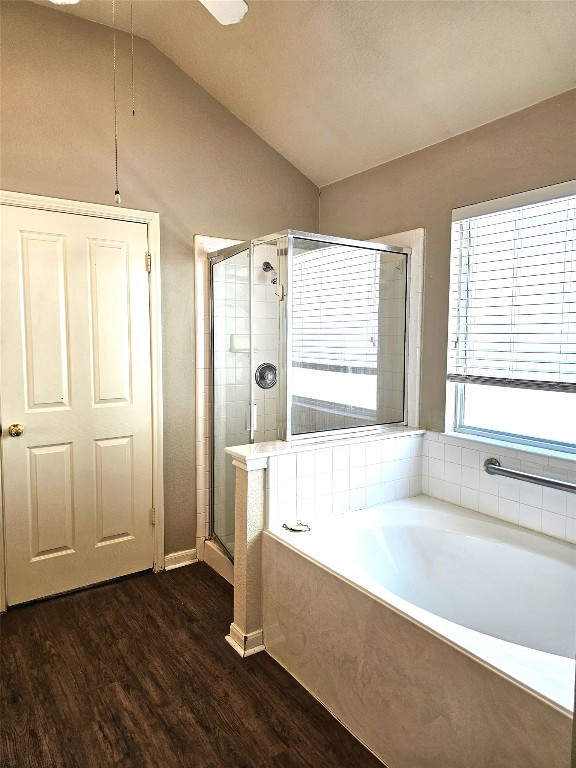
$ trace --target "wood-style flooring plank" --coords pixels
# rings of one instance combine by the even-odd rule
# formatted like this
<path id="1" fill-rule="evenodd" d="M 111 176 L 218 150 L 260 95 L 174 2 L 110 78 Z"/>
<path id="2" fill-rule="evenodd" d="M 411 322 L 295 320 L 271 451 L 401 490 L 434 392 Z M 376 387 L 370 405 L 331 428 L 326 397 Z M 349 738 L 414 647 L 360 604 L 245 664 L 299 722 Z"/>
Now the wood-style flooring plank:
<path id="1" fill-rule="evenodd" d="M 145 573 L 94 588 L 12 609 L 0 617 L 0 765 L 4 768 L 240 768 L 382 768 L 382 764 L 356 740 L 280 666 L 264 653 L 242 660 L 224 640 L 232 618 L 233 589 L 207 566 L 202 563 L 160 574 Z"/>

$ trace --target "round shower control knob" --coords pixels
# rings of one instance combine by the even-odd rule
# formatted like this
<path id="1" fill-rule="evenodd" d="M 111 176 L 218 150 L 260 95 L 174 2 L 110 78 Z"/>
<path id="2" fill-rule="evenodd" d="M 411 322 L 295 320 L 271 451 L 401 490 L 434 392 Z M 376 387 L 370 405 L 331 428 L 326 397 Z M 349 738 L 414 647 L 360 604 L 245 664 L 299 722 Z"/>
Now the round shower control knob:
<path id="1" fill-rule="evenodd" d="M 13 424 L 8 427 L 8 432 L 11 437 L 18 437 L 22 435 L 24 431 L 23 426 L 20 424 Z"/>
<path id="2" fill-rule="evenodd" d="M 256 368 L 255 377 L 256 384 L 263 389 L 270 389 L 277 383 L 277 367 L 270 363 L 263 363 Z"/>

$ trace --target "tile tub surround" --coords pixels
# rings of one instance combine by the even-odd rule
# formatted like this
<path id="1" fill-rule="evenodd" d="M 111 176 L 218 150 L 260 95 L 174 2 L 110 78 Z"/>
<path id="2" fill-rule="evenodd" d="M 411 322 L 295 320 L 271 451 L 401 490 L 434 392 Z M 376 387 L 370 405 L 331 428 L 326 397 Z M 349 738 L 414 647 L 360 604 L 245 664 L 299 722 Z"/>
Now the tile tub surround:
<path id="1" fill-rule="evenodd" d="M 333 713 L 343 724 L 389 766 L 399 768 L 569 768 L 572 719 L 476 661 L 386 605 L 266 532 L 263 543 L 263 585 L 264 635 L 266 650 Z"/>
<path id="2" fill-rule="evenodd" d="M 381 434 L 370 437 L 347 438 L 343 436 L 329 442 L 293 445 L 283 454 L 269 456 L 266 482 L 267 494 L 267 527 L 271 528 L 300 519 L 310 525 L 322 518 L 358 510 L 388 501 L 419 495 L 421 491 L 421 460 L 423 444 L 423 431 L 407 428 L 387 429 Z"/>
<path id="3" fill-rule="evenodd" d="M 266 476 L 268 527 L 300 519 L 309 523 L 321 517 L 353 511 L 388 501 L 423 494 L 576 544 L 576 494 L 547 488 L 522 481 L 488 475 L 483 468 L 485 458 L 495 457 L 505 466 L 576 483 L 576 457 L 506 445 L 479 439 L 401 427 L 387 427 L 378 435 L 351 438 L 343 435 L 330 441 L 293 443 L 273 442 L 251 447 L 252 451 L 269 458 Z"/>
<path id="4" fill-rule="evenodd" d="M 287 522 L 295 522 L 300 497 L 300 509 L 310 521 L 314 514 L 337 514 L 366 506 L 366 492 L 363 486 L 368 478 L 374 481 L 366 487 L 372 489 L 370 498 L 401 498 L 418 494 L 423 431 L 400 427 L 383 427 L 368 435 L 340 437 L 334 440 L 322 442 L 310 440 L 297 444 L 278 441 L 231 447 L 225 450 L 236 468 L 235 520 L 236 528 L 234 617 L 227 640 L 243 656 L 263 650 L 262 635 L 262 563 L 261 548 L 263 531 L 272 524 L 281 525 L 280 514 L 287 514 Z M 311 488 L 316 489 L 315 471 L 324 470 L 321 474 L 332 478 L 332 493 L 323 493 L 320 498 L 309 494 Z M 283 508 L 278 500 L 287 489 L 296 487 L 296 494 L 290 507 Z M 285 473 L 289 476 L 283 485 Z M 337 490 L 346 486 L 349 490 Z M 298 486 L 298 466 L 300 482 Z"/>
<path id="5" fill-rule="evenodd" d="M 424 438 L 422 456 L 422 493 L 566 541 L 576 544 L 576 494 L 548 488 L 518 480 L 488 475 L 483 468 L 484 460 L 495 456 L 503 466 L 576 483 L 576 455 L 542 451 L 521 446 L 516 447 L 478 438 L 427 431 Z"/>
<path id="6" fill-rule="evenodd" d="M 252 474 L 265 470 L 266 518 L 260 509 L 253 508 L 246 526 L 253 532 L 251 555 L 243 581 L 246 586 L 258 584 L 262 591 L 252 590 L 250 600 L 239 594 L 245 616 L 232 624 L 230 636 L 239 652 L 261 639 L 253 618 L 263 616 L 262 636 L 264 648 L 292 674 L 364 743 L 393 768 L 498 768 L 568 768 L 571 718 L 478 662 L 393 609 L 280 542 L 267 529 L 300 519 L 312 525 L 323 517 L 347 515 L 352 526 L 355 510 L 394 498 L 399 499 L 420 494 L 425 432 L 404 427 L 382 429 L 378 434 L 337 437 L 329 441 L 311 440 L 290 444 L 280 441 L 227 448 L 240 470 Z M 237 503 L 238 514 L 251 505 Z M 251 632 L 241 629 L 250 622 Z"/>

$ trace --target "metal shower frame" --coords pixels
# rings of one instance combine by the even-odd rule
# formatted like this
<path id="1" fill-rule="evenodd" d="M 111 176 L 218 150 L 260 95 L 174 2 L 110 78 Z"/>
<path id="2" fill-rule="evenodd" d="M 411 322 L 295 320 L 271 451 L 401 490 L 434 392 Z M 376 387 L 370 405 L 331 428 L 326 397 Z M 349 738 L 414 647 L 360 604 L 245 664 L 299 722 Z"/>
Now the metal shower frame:
<path id="1" fill-rule="evenodd" d="M 248 365 L 252 375 L 254 367 L 253 351 L 254 347 L 254 325 L 252 320 L 254 297 L 254 287 L 253 272 L 255 248 L 259 245 L 276 243 L 278 266 L 278 279 L 276 292 L 279 297 L 279 327 L 278 378 L 279 393 L 277 415 L 277 439 L 289 442 L 317 439 L 328 439 L 333 436 L 342 433 L 342 429 L 333 430 L 294 436 L 292 432 L 292 370 L 288 362 L 288 352 L 292 347 L 292 261 L 290 257 L 295 239 L 401 254 L 410 257 L 411 249 L 370 242 L 289 229 L 241 243 L 220 250 L 209 256 L 210 266 L 244 251 L 248 251 L 249 265 L 250 360 Z M 254 441 L 255 424 L 254 411 L 254 378 L 251 374 L 250 385 L 250 443 Z M 381 425 L 345 429 L 347 435 L 377 432 L 381 430 Z M 211 311 L 211 364 L 212 377 L 214 368 L 213 347 L 213 312 Z M 405 360 L 408 360 L 408 333 L 405 333 Z M 409 296 L 410 271 L 408 268 L 406 292 Z M 406 330 L 409 326 L 408 300 L 406 306 Z M 404 397 L 404 423 L 406 423 L 406 397 Z M 212 295 L 212 272 L 210 268 L 210 283 Z"/>

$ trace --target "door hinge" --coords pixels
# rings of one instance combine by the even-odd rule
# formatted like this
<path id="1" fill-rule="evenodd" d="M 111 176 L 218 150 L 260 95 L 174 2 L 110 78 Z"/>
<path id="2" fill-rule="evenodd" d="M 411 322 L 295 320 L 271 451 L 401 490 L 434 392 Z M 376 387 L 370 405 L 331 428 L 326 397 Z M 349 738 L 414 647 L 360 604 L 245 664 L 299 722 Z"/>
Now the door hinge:
<path id="1" fill-rule="evenodd" d="M 151 272 L 151 265 L 152 267 L 151 260 L 151 255 L 152 254 L 148 253 L 146 255 L 146 268 L 147 272 Z"/>
<path id="2" fill-rule="evenodd" d="M 154 507 L 152 507 L 150 511 L 151 525 L 154 526 L 155 526 L 156 522 L 156 511 Z"/>

